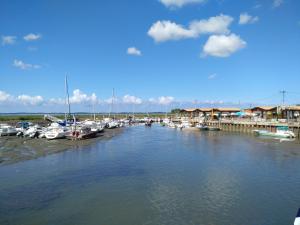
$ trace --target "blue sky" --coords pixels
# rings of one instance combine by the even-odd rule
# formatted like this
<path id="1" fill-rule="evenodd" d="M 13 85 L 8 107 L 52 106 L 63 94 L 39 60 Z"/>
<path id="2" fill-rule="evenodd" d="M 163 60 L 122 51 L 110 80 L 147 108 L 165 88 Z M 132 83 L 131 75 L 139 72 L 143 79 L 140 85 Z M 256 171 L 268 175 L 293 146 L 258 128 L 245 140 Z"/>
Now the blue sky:
<path id="1" fill-rule="evenodd" d="M 96 111 L 109 111 L 108 102 L 114 87 L 117 97 L 115 111 L 160 111 L 175 107 L 184 107 L 208 105 L 223 105 L 278 104 L 281 100 L 279 91 L 283 89 L 288 91 L 286 98 L 288 104 L 300 103 L 300 66 L 299 62 L 300 44 L 300 2 L 296 0 L 251 0 L 243 1 L 225 0 L 175 0 L 69 1 L 24 1 L 4 0 L 0 1 L 0 33 L 1 39 L 0 54 L 0 112 L 64 111 L 64 75 L 68 74 L 72 106 L 73 111 L 91 111 L 91 105 L 95 105 Z"/>

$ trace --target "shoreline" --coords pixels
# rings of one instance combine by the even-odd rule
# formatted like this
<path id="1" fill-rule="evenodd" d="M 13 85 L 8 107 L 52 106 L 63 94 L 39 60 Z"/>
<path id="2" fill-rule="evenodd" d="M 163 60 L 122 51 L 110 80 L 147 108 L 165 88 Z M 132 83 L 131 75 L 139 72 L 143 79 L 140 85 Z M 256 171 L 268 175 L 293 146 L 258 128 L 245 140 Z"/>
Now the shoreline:
<path id="1" fill-rule="evenodd" d="M 78 140 L 74 141 L 65 139 L 60 139 L 52 140 L 32 138 L 18 138 L 14 136 L 4 136 L 0 138 L 0 167 L 3 166 L 38 158 L 47 156 L 53 154 L 71 150 L 76 150 L 77 148 L 86 146 L 94 144 L 100 141 L 110 140 L 112 138 L 122 133 L 125 128 L 117 128 L 115 129 L 105 129 L 104 132 L 99 133 L 96 138 L 82 140 Z"/>

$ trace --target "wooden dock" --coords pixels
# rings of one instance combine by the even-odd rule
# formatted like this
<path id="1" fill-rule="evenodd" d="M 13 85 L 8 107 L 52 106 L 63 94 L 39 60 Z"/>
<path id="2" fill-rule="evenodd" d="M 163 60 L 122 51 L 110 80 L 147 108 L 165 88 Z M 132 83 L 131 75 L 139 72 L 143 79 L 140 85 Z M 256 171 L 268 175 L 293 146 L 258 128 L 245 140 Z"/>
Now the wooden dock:
<path id="1" fill-rule="evenodd" d="M 275 132 L 277 127 L 280 126 L 288 126 L 290 130 L 294 132 L 297 137 L 300 138 L 300 122 L 294 122 L 284 123 L 277 121 L 257 121 L 235 120 L 227 120 L 223 119 L 225 120 L 209 120 L 204 122 L 209 126 L 222 128 L 220 129 L 228 131 L 251 132 L 253 132 L 253 130 L 268 130 L 274 132 Z M 196 124 L 200 122 L 198 118 L 193 118 L 195 119 L 189 119 L 189 120 L 192 124 Z M 177 119 L 174 119 L 173 122 L 178 122 L 181 120 Z"/>

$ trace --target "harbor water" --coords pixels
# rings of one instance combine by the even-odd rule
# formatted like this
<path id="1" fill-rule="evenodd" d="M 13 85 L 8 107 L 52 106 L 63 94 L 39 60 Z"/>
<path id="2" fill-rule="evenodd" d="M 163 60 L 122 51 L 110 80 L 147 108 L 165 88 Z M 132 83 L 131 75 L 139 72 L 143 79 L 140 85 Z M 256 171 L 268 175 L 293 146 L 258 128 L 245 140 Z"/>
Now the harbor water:
<path id="1" fill-rule="evenodd" d="M 252 135 L 229 132 L 184 131 L 153 125 L 152 127 L 138 126 L 125 128 L 120 134 L 110 139 L 93 143 L 55 154 L 7 165 L 0 166 L 0 225 L 7 225 L 114 225 L 194 225 L 277 225 L 293 224 L 297 210 L 300 206 L 300 141 L 287 141 L 260 138 Z"/>

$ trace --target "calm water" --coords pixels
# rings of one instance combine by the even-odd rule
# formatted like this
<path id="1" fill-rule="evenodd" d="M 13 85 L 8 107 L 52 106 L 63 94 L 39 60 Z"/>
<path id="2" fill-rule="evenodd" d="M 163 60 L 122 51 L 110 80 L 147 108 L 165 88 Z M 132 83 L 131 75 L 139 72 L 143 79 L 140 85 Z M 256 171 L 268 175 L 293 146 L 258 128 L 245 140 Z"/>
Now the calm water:
<path id="1" fill-rule="evenodd" d="M 48 225 L 157 225 L 161 224 L 180 225 L 196 224 L 201 225 L 277 225 L 293 224 L 294 217 L 300 204 L 300 145 L 295 142 L 279 142 L 278 140 L 262 139 L 248 135 L 220 132 L 202 132 L 178 131 L 157 126 L 150 127 L 139 126 L 128 128 L 121 134 L 108 141 L 101 141 L 91 146 L 16 164 L 0 167 L 0 225 L 35 225 L 39 224 Z"/>

